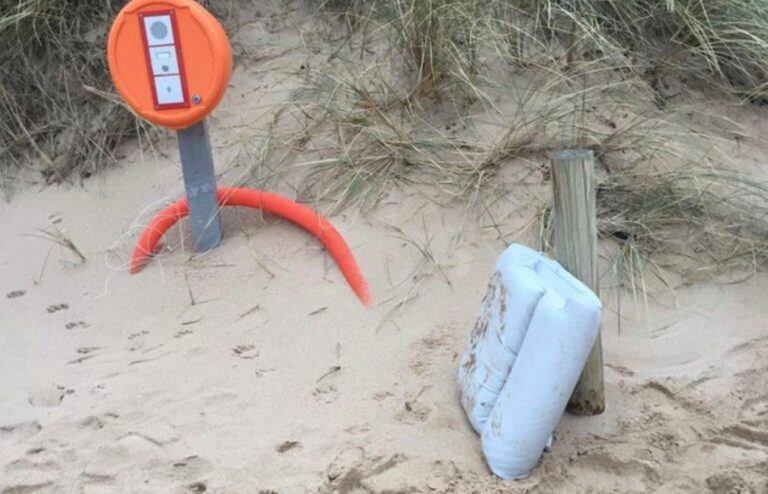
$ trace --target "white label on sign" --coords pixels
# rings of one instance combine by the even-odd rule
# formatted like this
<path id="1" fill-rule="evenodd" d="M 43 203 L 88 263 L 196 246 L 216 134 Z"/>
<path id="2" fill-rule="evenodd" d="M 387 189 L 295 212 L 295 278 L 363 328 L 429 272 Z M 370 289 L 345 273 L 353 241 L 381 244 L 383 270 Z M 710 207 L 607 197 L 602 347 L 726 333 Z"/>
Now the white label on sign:
<path id="1" fill-rule="evenodd" d="M 175 46 L 168 46 L 166 47 L 153 47 L 149 49 L 150 57 L 153 72 L 154 76 L 179 74 L 179 68 Z"/>
<path id="2" fill-rule="evenodd" d="M 165 76 L 155 77 L 155 83 L 157 95 L 157 101 L 159 105 L 180 104 L 185 102 L 180 75 L 173 75 L 171 76 Z"/>
<path id="3" fill-rule="evenodd" d="M 149 16 L 143 18 L 148 44 L 150 46 L 172 45 L 175 43 L 172 20 L 170 15 L 160 15 L 158 16 Z"/>

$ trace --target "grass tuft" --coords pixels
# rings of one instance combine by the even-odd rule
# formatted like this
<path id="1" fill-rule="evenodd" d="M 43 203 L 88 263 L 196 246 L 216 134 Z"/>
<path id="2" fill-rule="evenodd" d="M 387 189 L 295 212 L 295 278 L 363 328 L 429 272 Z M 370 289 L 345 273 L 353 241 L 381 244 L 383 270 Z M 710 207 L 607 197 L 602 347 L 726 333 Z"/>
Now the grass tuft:
<path id="1" fill-rule="evenodd" d="M 599 230 L 602 235 L 615 241 L 622 247 L 620 256 L 630 268 L 629 272 L 641 273 L 646 259 L 654 259 L 654 267 L 676 272 L 688 281 L 738 271 L 753 270 L 766 265 L 768 261 L 768 185 L 731 171 L 685 167 L 677 170 L 641 172 L 634 170 L 613 175 L 598 185 Z"/>
<path id="2" fill-rule="evenodd" d="M 0 173 L 28 164 L 32 158 L 42 164 L 42 172 L 49 184 L 61 182 L 75 172 L 82 178 L 86 178 L 117 159 L 116 151 L 123 142 L 136 136 L 141 128 L 129 111 L 99 94 L 112 91 L 105 60 L 106 37 L 109 23 L 123 2 L 103 0 L 1 0 L 0 6 L 0 108 Z"/>
<path id="3" fill-rule="evenodd" d="M 451 0 L 398 0 L 387 2 L 350 3 L 361 16 L 355 26 L 375 24 L 374 33 L 390 33 L 370 42 L 377 56 L 349 52 L 354 62 L 344 61 L 344 51 L 335 52 L 337 62 L 310 73 L 293 113 L 304 116 L 305 148 L 318 159 L 308 162 L 310 196 L 342 206 L 359 200 L 372 205 L 394 185 L 405 182 L 428 182 L 453 196 L 476 200 L 478 192 L 508 188 L 499 172 L 510 163 L 532 163 L 545 169 L 548 153 L 567 146 L 594 149 L 600 170 L 599 207 L 601 236 L 619 244 L 614 268 L 631 287 L 644 289 L 643 271 L 671 269 L 690 279 L 735 269 L 764 266 L 768 261 L 767 186 L 736 171 L 717 134 L 693 124 L 697 110 L 685 105 L 687 95 L 702 91 L 722 101 L 732 96 L 757 100 L 765 96 L 768 67 L 768 2 L 761 0 L 712 1 L 702 0 L 638 0 L 623 2 L 532 0 L 519 2 Z M 543 211 L 542 236 L 550 229 Z M 343 11 L 343 2 L 335 2 L 335 12 Z"/>

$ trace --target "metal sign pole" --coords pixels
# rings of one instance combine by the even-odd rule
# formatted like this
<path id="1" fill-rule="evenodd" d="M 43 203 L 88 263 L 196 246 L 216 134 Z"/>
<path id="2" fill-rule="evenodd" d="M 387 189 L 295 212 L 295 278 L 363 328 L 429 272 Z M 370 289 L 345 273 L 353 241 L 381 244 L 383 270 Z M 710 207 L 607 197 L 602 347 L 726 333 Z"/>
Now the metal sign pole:
<path id="1" fill-rule="evenodd" d="M 204 120 L 183 130 L 177 132 L 183 175 L 189 207 L 189 215 L 192 239 L 195 251 L 200 252 L 205 251 L 217 246 L 220 242 L 222 236 L 219 215 L 219 207 L 216 195 L 216 181 L 212 153 L 207 128 Z"/>
<path id="2" fill-rule="evenodd" d="M 223 206 L 243 206 L 270 212 L 293 222 L 318 238 L 328 249 L 356 294 L 366 305 L 370 305 L 370 291 L 348 245 L 331 223 L 316 212 L 287 198 L 255 189 L 239 188 L 217 188 L 212 152 L 205 119 L 221 101 L 232 74 L 232 53 L 228 37 L 224 29 L 214 16 L 195 0 L 130 0 L 121 10 L 110 29 L 107 56 L 111 76 L 117 89 L 131 108 L 141 117 L 155 124 L 176 130 L 187 197 L 168 206 L 158 213 L 144 230 L 139 238 L 130 263 L 130 274 L 138 273 L 155 253 L 162 236 L 177 222 L 188 215 L 194 251 L 200 252 L 215 248 L 222 238 L 219 209 Z M 223 202 L 218 202 L 218 192 Z"/>

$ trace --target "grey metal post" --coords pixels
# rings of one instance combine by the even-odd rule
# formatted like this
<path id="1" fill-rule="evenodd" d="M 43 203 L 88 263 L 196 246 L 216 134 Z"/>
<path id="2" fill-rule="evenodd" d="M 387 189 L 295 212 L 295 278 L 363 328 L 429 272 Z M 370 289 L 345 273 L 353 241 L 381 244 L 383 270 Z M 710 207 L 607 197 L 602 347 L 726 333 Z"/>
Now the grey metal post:
<path id="1" fill-rule="evenodd" d="M 216 195 L 216 181 L 212 153 L 206 125 L 204 121 L 177 132 L 184 181 L 189 205 L 189 220 L 194 250 L 200 252 L 216 247 L 220 243 L 221 237 L 221 226 L 218 212 L 219 208 Z"/>

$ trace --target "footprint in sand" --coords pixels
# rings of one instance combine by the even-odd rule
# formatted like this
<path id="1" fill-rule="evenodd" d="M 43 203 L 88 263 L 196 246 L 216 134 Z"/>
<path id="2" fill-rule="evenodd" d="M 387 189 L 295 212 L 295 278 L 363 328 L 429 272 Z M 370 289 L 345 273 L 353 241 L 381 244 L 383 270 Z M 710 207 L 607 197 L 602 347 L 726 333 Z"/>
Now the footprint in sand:
<path id="1" fill-rule="evenodd" d="M 455 350 L 458 346 L 456 334 L 461 334 L 453 326 L 444 324 L 428 336 L 418 341 L 412 358 L 409 367 L 414 374 L 419 377 L 424 377 L 429 375 L 435 371 L 435 367 L 440 367 L 437 372 L 443 372 L 445 367 L 453 365 L 453 361 L 456 357 Z"/>
<path id="2" fill-rule="evenodd" d="M 89 326 L 86 322 L 81 320 L 82 321 L 75 321 L 66 323 L 65 328 L 68 330 L 83 328 L 87 328 Z"/>
<path id="3" fill-rule="evenodd" d="M 312 392 L 312 396 L 313 395 L 317 401 L 321 401 L 327 404 L 332 403 L 338 399 L 338 390 L 335 386 L 331 384 L 317 386 Z"/>
<path id="4" fill-rule="evenodd" d="M 396 417 L 398 421 L 409 424 L 413 424 L 426 421 L 429 417 L 432 411 L 431 403 L 427 395 L 431 386 L 425 386 L 416 394 L 406 397 L 403 403 L 403 408 L 397 413 Z"/>
<path id="5" fill-rule="evenodd" d="M 65 396 L 74 393 L 74 390 L 66 388 L 62 386 L 53 384 L 39 388 L 32 392 L 29 397 L 28 400 L 31 405 L 35 407 L 50 408 L 58 406 L 63 400 Z"/>
<path id="6" fill-rule="evenodd" d="M 744 401 L 740 414 L 743 423 L 754 426 L 764 426 L 768 425 L 768 394 L 748 399 Z"/>
<path id="7" fill-rule="evenodd" d="M 372 428 L 368 422 L 358 425 L 353 425 L 345 428 L 344 431 L 345 433 L 353 436 L 360 435 L 365 435 L 369 433 L 372 429 Z"/>
<path id="8" fill-rule="evenodd" d="M 112 488 L 115 483 L 115 476 L 111 475 L 85 472 L 80 475 L 79 480 L 83 483 L 85 487 L 89 486 L 98 489 L 96 492 L 99 492 L 101 488 L 107 487 Z M 88 490 L 84 492 L 93 492 Z"/>
<path id="9" fill-rule="evenodd" d="M 388 391 L 382 391 L 384 392 L 379 392 L 373 395 L 373 400 L 379 402 L 389 399 L 394 397 L 394 394 Z"/>
<path id="10" fill-rule="evenodd" d="M 21 484 L 11 485 L 5 488 L 0 492 L 3 494 L 30 494 L 40 492 L 53 486 L 53 482 L 42 482 L 44 483 L 26 484 Z"/>
<path id="11" fill-rule="evenodd" d="M 201 482 L 195 482 L 193 483 L 186 486 L 186 487 L 189 493 L 196 494 L 200 494 L 204 493 L 208 491 L 207 485 L 205 483 Z"/>
<path id="12" fill-rule="evenodd" d="M 81 347 L 77 349 L 77 353 L 83 356 L 68 362 L 68 364 L 79 364 L 86 361 L 91 359 L 97 356 L 94 352 L 95 352 L 101 349 L 101 347 Z"/>
<path id="13" fill-rule="evenodd" d="M 714 494 L 728 494 L 751 493 L 756 492 L 738 472 L 724 472 L 711 475 L 706 480 L 706 484 L 710 492 Z"/>
<path id="14" fill-rule="evenodd" d="M 182 459 L 171 462 L 168 466 L 170 467 L 169 476 L 175 479 L 185 479 L 186 484 L 180 491 L 173 491 L 186 494 L 190 493 L 194 494 L 214 492 L 205 482 L 199 479 L 205 478 L 207 472 L 210 472 L 213 468 L 209 462 L 196 455 L 192 455 Z"/>
<path id="15" fill-rule="evenodd" d="M 617 481 L 621 478 L 625 489 L 623 492 L 653 492 L 662 480 L 658 465 L 655 461 L 637 459 L 637 457 L 623 458 L 598 448 L 593 451 L 586 451 L 571 463 L 571 467 L 575 475 L 590 475 L 594 472 L 607 472 L 613 475 Z"/>
<path id="16" fill-rule="evenodd" d="M 69 305 L 66 303 L 58 303 L 60 304 L 55 304 L 47 307 L 47 312 L 52 314 L 61 311 L 69 309 Z"/>
<path id="17" fill-rule="evenodd" d="M 742 424 L 736 424 L 720 429 L 720 437 L 722 437 L 747 444 L 745 446 L 757 449 L 768 448 L 768 431 L 762 428 L 752 427 Z"/>
<path id="18" fill-rule="evenodd" d="M 84 419 L 80 423 L 80 427 L 84 429 L 88 429 L 94 431 L 103 429 L 107 423 L 101 417 L 93 415 L 95 416 L 90 416 Z"/>
<path id="19" fill-rule="evenodd" d="M 254 375 L 258 378 L 262 378 L 263 377 L 267 374 L 272 372 L 276 369 L 270 368 L 259 368 L 254 371 Z"/>
<path id="20" fill-rule="evenodd" d="M 0 440 L 26 441 L 27 440 L 42 430 L 42 426 L 36 421 L 30 421 L 7 425 L 0 426 Z"/>
<path id="21" fill-rule="evenodd" d="M 404 492 L 399 485 L 391 485 L 393 479 L 388 479 L 384 473 L 407 461 L 408 457 L 399 453 L 369 458 L 364 449 L 360 447 L 355 447 L 341 452 L 326 469 L 326 488 L 332 492 L 342 494 L 349 494 L 357 492 Z"/>
<path id="22" fill-rule="evenodd" d="M 302 445 L 300 441 L 288 440 L 282 443 L 275 448 L 278 453 L 285 453 L 291 450 L 300 449 Z"/>
<path id="23" fill-rule="evenodd" d="M 242 345 L 235 346 L 232 350 L 234 356 L 244 359 L 254 359 L 259 356 L 259 352 L 255 350 L 255 346 L 250 344 Z"/>

